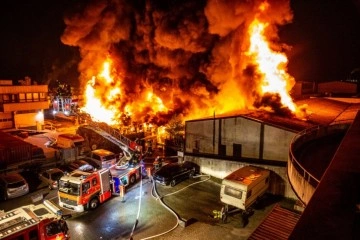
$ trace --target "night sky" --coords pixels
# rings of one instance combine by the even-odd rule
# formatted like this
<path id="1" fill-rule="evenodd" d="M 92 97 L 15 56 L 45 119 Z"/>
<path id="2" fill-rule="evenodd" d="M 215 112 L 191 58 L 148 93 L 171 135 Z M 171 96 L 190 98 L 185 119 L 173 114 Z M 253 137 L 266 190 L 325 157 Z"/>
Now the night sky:
<path id="1" fill-rule="evenodd" d="M 290 74 L 297 80 L 320 81 L 343 80 L 348 78 L 351 71 L 360 67 L 360 0 L 295 0 L 290 3 L 294 15 L 292 23 L 279 28 L 280 41 L 293 47 L 287 54 L 289 59 L 288 69 Z M 65 0 L 43 1 L 16 1 L 2 2 L 0 18 L 1 45 L 0 64 L 0 79 L 8 79 L 17 80 L 29 76 L 35 81 L 42 83 L 53 83 L 55 79 L 76 85 L 78 74 L 76 69 L 79 62 L 78 48 L 64 45 L 59 39 L 65 28 L 63 15 L 76 1 Z"/>

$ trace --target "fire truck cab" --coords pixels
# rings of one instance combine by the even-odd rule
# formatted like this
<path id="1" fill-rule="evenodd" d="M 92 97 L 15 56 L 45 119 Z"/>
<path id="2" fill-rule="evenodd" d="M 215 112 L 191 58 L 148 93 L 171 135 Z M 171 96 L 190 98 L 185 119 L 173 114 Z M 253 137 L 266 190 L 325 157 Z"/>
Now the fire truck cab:
<path id="1" fill-rule="evenodd" d="M 43 201 L 45 202 L 35 205 L 33 204 L 20 207 L 6 212 L 0 210 L 0 239 L 8 240 L 13 239 L 25 239 L 23 240 L 37 239 L 42 240 L 69 239 L 67 224 L 60 216 L 61 212 L 56 206 L 47 200 Z"/>
<path id="2" fill-rule="evenodd" d="M 82 212 L 88 209 L 95 209 L 99 204 L 104 202 L 112 196 L 111 183 L 112 181 L 109 169 L 102 169 L 91 173 L 84 172 L 77 170 L 60 178 L 59 182 L 58 193 L 59 203 L 60 207 L 62 207 L 78 212 Z"/>

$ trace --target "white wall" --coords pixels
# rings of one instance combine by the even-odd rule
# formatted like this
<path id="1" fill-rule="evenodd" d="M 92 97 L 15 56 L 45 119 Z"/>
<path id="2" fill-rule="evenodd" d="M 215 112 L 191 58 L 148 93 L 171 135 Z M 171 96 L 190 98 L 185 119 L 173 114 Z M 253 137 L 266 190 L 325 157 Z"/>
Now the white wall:
<path id="1" fill-rule="evenodd" d="M 286 161 L 287 163 L 289 150 L 290 148 L 290 144 L 292 140 L 296 133 L 275 127 L 267 125 L 264 125 L 264 142 L 263 159 L 273 160 L 280 161 Z"/>
<path id="2" fill-rule="evenodd" d="M 241 144 L 241 157 L 244 158 L 261 159 L 286 162 L 288 158 L 289 145 L 295 134 L 294 132 L 267 124 L 259 121 L 240 116 L 236 117 L 232 117 L 215 120 L 215 126 L 214 124 L 214 120 L 203 120 L 186 122 L 185 139 L 185 152 L 193 153 L 196 148 L 196 141 L 198 144 L 199 149 L 198 153 L 209 154 L 218 154 L 219 146 L 219 142 L 226 147 L 226 156 L 233 156 L 234 150 L 233 144 Z M 221 133 L 219 136 L 219 122 L 221 122 Z M 218 139 L 220 135 L 222 139 Z M 260 149 L 262 145 L 264 149 Z M 263 128 L 263 135 L 262 132 L 262 126 Z"/>
<path id="3" fill-rule="evenodd" d="M 229 174 L 234 171 L 249 164 L 240 162 L 221 160 L 208 158 L 188 156 L 185 156 L 184 160 L 191 161 L 196 163 L 200 166 L 200 170 L 202 174 L 209 175 L 213 177 L 217 178 L 221 180 Z M 268 166 L 252 164 L 254 166 L 262 167 L 271 171 L 270 180 L 269 192 L 273 194 L 280 195 L 289 198 L 297 200 L 298 199 L 291 186 L 288 180 L 286 167 Z"/>

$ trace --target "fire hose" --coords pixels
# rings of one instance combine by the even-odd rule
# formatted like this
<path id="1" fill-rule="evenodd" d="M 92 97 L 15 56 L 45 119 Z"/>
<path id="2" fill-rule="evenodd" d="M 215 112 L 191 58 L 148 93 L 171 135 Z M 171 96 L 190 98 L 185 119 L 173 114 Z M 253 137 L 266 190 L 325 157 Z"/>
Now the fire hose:
<path id="1" fill-rule="evenodd" d="M 176 229 L 179 224 L 180 218 L 178 214 L 172 209 L 164 203 L 163 199 L 164 197 L 172 195 L 178 193 L 183 190 L 193 185 L 198 184 L 202 182 L 206 181 L 210 179 L 210 175 L 199 175 L 192 177 L 195 178 L 205 176 L 209 178 L 191 184 L 179 190 L 174 192 L 160 197 L 157 191 L 156 185 L 155 181 L 152 180 L 153 186 L 152 185 L 152 190 L 151 192 L 153 197 L 160 201 L 161 205 L 162 205 L 171 213 L 175 216 L 176 220 L 177 220 L 175 225 L 170 229 L 166 231 L 159 234 L 140 239 L 143 240 L 145 240 L 150 239 L 164 235 Z M 137 223 L 138 222 L 134 223 L 137 224 Z"/>

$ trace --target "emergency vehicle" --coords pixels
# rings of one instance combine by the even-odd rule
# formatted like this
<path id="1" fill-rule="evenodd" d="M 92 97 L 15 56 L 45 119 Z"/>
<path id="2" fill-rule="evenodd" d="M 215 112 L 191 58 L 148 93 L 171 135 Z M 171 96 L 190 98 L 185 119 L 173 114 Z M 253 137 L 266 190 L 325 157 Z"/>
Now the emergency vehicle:
<path id="1" fill-rule="evenodd" d="M 0 210 L 0 239 L 8 240 L 13 239 L 22 239 L 27 240 L 31 239 L 48 240 L 62 240 L 69 239 L 67 224 L 61 217 L 61 212 L 56 206 L 47 200 L 43 201 L 45 202 L 36 205 L 32 204 L 23 206 L 6 212 Z"/>
<path id="2" fill-rule="evenodd" d="M 101 169 L 91 173 L 77 170 L 65 175 L 60 178 L 59 183 L 58 192 L 59 206 L 78 212 L 82 212 L 89 209 L 95 209 L 99 204 L 104 202 L 109 199 L 113 195 L 119 195 L 121 190 L 121 186 L 125 187 L 136 182 L 135 181 L 140 178 L 140 165 L 136 165 L 122 170 L 114 170 L 113 168 L 111 173 L 109 169 Z"/>
<path id="3" fill-rule="evenodd" d="M 113 183 L 113 194 L 118 196 L 121 192 L 121 187 L 125 187 L 133 184 L 140 179 L 141 175 L 145 173 L 146 171 L 141 163 L 138 163 L 138 164 L 131 165 L 133 164 L 128 164 L 122 168 L 114 168 L 114 167 L 110 169 L 112 177 Z"/>
<path id="4" fill-rule="evenodd" d="M 78 212 L 82 212 L 88 209 L 95 209 L 99 204 L 104 202 L 112 196 L 111 183 L 112 182 L 111 178 L 110 169 L 101 169 L 92 173 L 76 170 L 61 177 L 59 181 L 58 192 L 59 203 L 60 207 L 63 207 Z"/>

